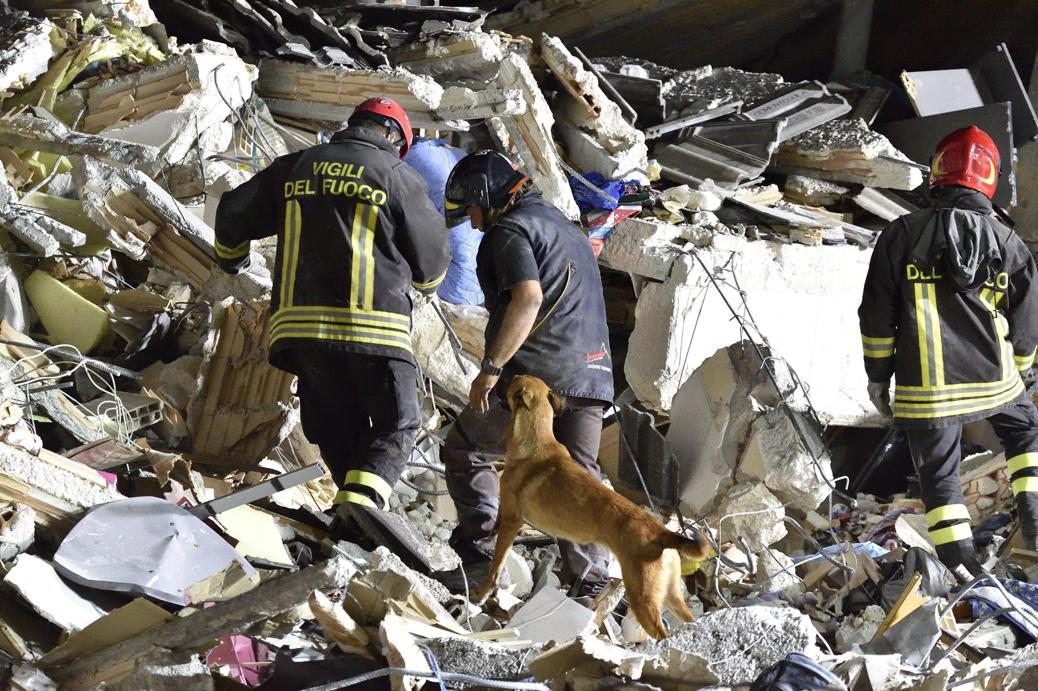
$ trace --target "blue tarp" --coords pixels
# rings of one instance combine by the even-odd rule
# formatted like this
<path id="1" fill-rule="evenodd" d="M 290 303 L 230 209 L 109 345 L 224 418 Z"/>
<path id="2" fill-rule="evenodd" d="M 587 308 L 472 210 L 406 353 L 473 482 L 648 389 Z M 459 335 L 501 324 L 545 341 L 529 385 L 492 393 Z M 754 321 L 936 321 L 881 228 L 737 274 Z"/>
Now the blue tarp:
<path id="1" fill-rule="evenodd" d="M 446 302 L 463 305 L 482 305 L 484 300 L 476 275 L 476 255 L 482 233 L 466 222 L 451 229 L 450 238 L 452 256 L 445 280 L 437 290 L 438 296 Z M 455 164 L 467 154 L 464 150 L 446 145 L 446 140 L 417 139 L 414 143 L 404 160 L 422 175 L 429 189 L 429 197 L 442 214 L 446 180 Z"/>

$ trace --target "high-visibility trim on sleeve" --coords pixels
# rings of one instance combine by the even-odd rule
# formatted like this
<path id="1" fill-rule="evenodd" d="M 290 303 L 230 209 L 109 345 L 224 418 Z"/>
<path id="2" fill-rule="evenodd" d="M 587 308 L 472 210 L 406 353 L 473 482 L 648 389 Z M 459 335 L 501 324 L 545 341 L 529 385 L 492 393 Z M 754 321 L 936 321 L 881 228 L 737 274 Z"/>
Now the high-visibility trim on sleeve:
<path id="1" fill-rule="evenodd" d="M 1038 347 L 1037 347 L 1028 355 L 1014 355 L 1014 360 L 1017 371 L 1025 371 L 1031 368 L 1034 364 Z"/>
<path id="2" fill-rule="evenodd" d="M 929 536 L 932 543 L 936 546 L 968 539 L 972 538 L 972 531 L 969 523 L 960 523 L 945 528 L 929 531 Z"/>
<path id="3" fill-rule="evenodd" d="M 346 473 L 345 484 L 354 484 L 372 488 L 382 498 L 384 503 L 388 502 L 389 497 L 392 492 L 392 488 L 386 480 L 374 473 L 361 470 L 351 470 Z"/>
<path id="4" fill-rule="evenodd" d="M 962 504 L 950 504 L 935 508 L 926 514 L 927 524 L 929 528 L 941 522 L 951 520 L 970 520 L 970 515 L 966 506 Z"/>
<path id="5" fill-rule="evenodd" d="M 291 306 L 294 299 L 294 288 L 296 269 L 299 258 L 299 243 L 302 227 L 301 208 L 298 200 L 288 200 L 286 204 L 284 235 L 285 239 L 282 260 L 282 269 L 279 306 L 283 308 Z"/>
<path id="6" fill-rule="evenodd" d="M 442 274 L 430 281 L 425 283 L 411 282 L 414 288 L 420 291 L 430 290 L 438 287 L 445 279 L 447 271 L 445 270 Z"/>
<path id="7" fill-rule="evenodd" d="M 894 345 L 895 341 L 895 337 L 875 337 L 862 334 L 861 336 L 864 355 L 869 358 L 879 359 L 893 357 L 895 350 Z"/>
<path id="8" fill-rule="evenodd" d="M 1012 457 L 1008 459 L 1007 464 L 1008 473 L 1012 475 L 1021 470 L 1027 468 L 1038 467 L 1038 452 L 1027 452 Z"/>
<path id="9" fill-rule="evenodd" d="M 1014 496 L 1024 492 L 1038 492 L 1038 477 L 1023 477 L 1012 481 L 1011 485 Z"/>
<path id="10" fill-rule="evenodd" d="M 333 505 L 337 505 L 345 503 L 353 503 L 365 506 L 371 508 L 378 508 L 373 500 L 366 496 L 360 493 L 348 491 L 340 491 L 335 496 L 333 500 Z"/>
<path id="11" fill-rule="evenodd" d="M 239 259 L 249 254 L 251 244 L 251 240 L 246 240 L 238 245 L 233 247 L 229 247 L 221 244 L 218 240 L 214 242 L 214 248 L 217 255 L 220 259 L 230 260 Z"/>

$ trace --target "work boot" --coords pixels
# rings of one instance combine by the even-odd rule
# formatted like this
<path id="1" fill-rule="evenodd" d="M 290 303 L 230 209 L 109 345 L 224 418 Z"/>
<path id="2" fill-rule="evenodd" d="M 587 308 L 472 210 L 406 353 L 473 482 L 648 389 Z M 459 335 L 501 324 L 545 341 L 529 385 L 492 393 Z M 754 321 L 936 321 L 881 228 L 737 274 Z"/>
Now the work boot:
<path id="1" fill-rule="evenodd" d="M 974 544 L 972 538 L 943 544 L 936 547 L 938 559 L 953 573 L 960 582 L 965 583 L 982 574 L 987 573 L 977 559 Z"/>
<path id="2" fill-rule="evenodd" d="M 358 536 L 365 538 L 376 546 L 385 546 L 396 555 L 408 566 L 426 575 L 432 572 L 427 541 L 408 520 L 394 513 L 351 502 L 345 502 L 336 507 L 338 521 L 335 532 L 337 538 L 355 541 Z"/>

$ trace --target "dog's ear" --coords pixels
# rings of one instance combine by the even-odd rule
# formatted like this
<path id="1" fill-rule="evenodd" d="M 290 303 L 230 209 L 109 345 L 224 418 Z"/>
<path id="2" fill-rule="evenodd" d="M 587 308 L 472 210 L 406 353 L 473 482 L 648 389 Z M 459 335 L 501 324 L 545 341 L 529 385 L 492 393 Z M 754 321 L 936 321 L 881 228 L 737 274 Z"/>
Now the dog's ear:
<path id="1" fill-rule="evenodd" d="M 550 389 L 548 389 L 548 399 L 556 415 L 561 414 L 562 410 L 562 399 L 557 393 Z"/>
<path id="2" fill-rule="evenodd" d="M 533 395 L 526 386 L 522 386 L 511 392 L 511 397 L 512 411 L 516 410 L 519 406 L 530 409 L 533 401 Z"/>

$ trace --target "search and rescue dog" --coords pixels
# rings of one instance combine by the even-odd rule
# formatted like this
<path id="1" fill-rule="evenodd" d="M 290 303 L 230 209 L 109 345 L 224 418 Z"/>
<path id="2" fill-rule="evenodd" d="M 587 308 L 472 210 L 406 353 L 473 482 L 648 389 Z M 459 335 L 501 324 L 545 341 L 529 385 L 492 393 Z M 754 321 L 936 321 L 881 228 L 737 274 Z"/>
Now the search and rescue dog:
<path id="1" fill-rule="evenodd" d="M 646 632 L 658 640 L 667 636 L 661 617 L 664 606 L 685 622 L 694 618 L 685 602 L 681 574 L 681 555 L 694 560 L 706 559 L 711 551 L 707 540 L 696 532 L 690 539 L 665 528 L 655 517 L 601 483 L 572 459 L 566 448 L 553 437 L 553 418 L 562 401 L 541 379 L 521 374 L 512 381 L 506 395 L 512 414 L 506 438 L 506 464 L 500 480 L 500 505 L 497 521 L 498 532 L 493 560 L 485 583 L 475 597 L 480 604 L 494 589 L 508 552 L 525 521 L 543 532 L 576 543 L 598 543 L 610 549 L 618 559 L 631 609 Z"/>

